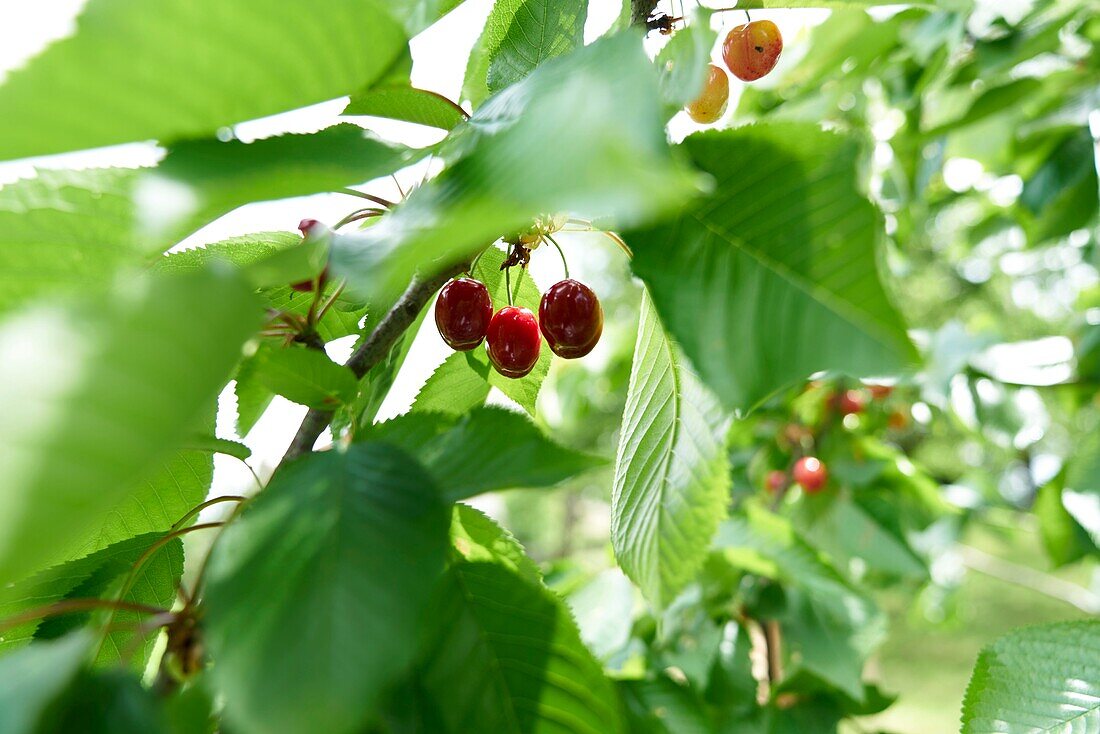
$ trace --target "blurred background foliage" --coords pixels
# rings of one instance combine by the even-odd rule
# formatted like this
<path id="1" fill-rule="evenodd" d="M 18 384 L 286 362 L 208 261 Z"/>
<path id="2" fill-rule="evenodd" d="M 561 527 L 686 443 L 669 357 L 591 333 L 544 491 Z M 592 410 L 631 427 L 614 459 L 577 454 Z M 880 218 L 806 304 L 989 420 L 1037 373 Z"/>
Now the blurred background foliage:
<path id="1" fill-rule="evenodd" d="M 786 39 L 786 55 L 773 76 L 741 91 L 730 126 L 765 120 L 819 121 L 829 128 L 856 132 L 865 142 L 862 177 L 886 215 L 888 239 L 883 266 L 892 293 L 925 357 L 924 369 L 890 385 L 861 384 L 829 375 L 778 396 L 730 429 L 735 511 L 771 503 L 832 561 L 848 582 L 868 591 L 887 614 L 889 631 L 869 662 L 869 676 L 885 693 L 902 693 L 898 703 L 877 716 L 859 718 L 852 731 L 954 731 L 966 682 L 979 649 L 1010 627 L 1100 613 L 1100 391 L 1100 253 L 1098 249 L 1097 136 L 1100 132 L 1100 21 L 1097 2 L 989 2 L 879 11 L 837 10 L 802 37 Z M 623 678 L 640 678 L 647 661 L 714 697 L 723 685 L 752 686 L 752 677 L 735 675 L 738 626 L 723 623 L 739 614 L 782 617 L 792 647 L 816 632 L 796 627 L 798 601 L 714 554 L 698 580 L 660 620 L 651 618 L 615 565 L 606 537 L 612 469 L 584 475 L 555 492 L 506 494 L 493 509 L 547 570 L 550 583 L 568 596 L 590 646 Z M 539 418 L 565 444 L 613 455 L 629 377 L 640 293 L 614 259 L 586 266 L 608 312 L 603 359 L 556 361 L 540 397 Z M 764 476 L 808 452 L 822 458 L 831 473 L 829 490 L 811 497 L 794 490 L 769 496 Z M 841 714 L 874 712 L 877 694 L 864 696 L 863 710 L 833 693 L 815 719 L 832 727 Z M 625 686 L 652 710 L 661 696 L 661 678 Z M 786 683 L 803 704 L 789 711 L 814 711 L 814 686 L 793 675 Z M 849 415 L 838 402 L 843 393 L 862 407 Z"/>

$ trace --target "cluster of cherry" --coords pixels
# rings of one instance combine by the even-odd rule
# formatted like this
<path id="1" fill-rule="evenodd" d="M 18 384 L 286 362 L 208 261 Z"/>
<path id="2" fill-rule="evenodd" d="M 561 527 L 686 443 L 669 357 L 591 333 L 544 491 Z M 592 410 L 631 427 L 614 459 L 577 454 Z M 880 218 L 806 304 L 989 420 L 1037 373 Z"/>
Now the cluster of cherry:
<path id="1" fill-rule="evenodd" d="M 783 41 L 778 27 L 772 21 L 760 20 L 738 26 L 731 30 L 723 43 L 722 56 L 725 64 L 738 79 L 749 82 L 759 79 L 766 75 L 775 67 L 783 48 Z M 726 73 L 718 66 L 711 63 L 702 93 L 685 108 L 689 115 L 696 123 L 709 124 L 716 122 L 725 111 L 729 97 L 729 82 Z"/>
<path id="2" fill-rule="evenodd" d="M 603 310 L 595 293 L 587 286 L 571 278 L 557 282 L 544 293 L 540 302 L 538 318 L 527 308 L 509 305 L 495 312 L 489 292 L 484 284 L 474 279 L 464 277 L 451 280 L 441 290 L 435 305 L 436 326 L 444 341 L 456 351 L 470 351 L 485 341 L 490 362 L 499 373 L 510 378 L 520 378 L 531 372 L 539 357 L 541 345 L 540 331 L 550 348 L 557 356 L 568 359 L 583 357 L 595 347 L 603 331 Z"/>

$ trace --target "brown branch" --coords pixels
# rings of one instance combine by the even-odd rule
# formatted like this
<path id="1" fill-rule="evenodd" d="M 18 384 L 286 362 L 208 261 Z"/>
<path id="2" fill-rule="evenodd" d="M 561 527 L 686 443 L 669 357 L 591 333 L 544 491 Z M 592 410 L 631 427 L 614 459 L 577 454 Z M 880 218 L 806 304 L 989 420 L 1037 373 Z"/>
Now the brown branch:
<path id="1" fill-rule="evenodd" d="M 415 277 L 393 307 L 382 319 L 364 342 L 350 357 L 346 364 L 359 380 L 383 359 L 387 356 L 398 339 L 416 319 L 418 315 L 437 290 L 453 277 L 465 271 L 469 263 L 465 261 L 444 269 L 428 277 Z M 286 462 L 311 451 L 318 438 L 333 418 L 334 411 L 310 408 L 282 460 Z"/>

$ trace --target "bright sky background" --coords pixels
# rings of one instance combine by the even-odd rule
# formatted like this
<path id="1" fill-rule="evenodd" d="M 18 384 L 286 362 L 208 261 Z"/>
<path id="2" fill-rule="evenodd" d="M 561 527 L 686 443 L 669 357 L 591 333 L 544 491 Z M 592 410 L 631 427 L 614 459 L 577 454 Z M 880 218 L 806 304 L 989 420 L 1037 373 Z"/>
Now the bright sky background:
<path id="1" fill-rule="evenodd" d="M 457 99 L 460 95 L 466 59 L 492 5 L 492 0 L 466 0 L 461 6 L 412 41 L 414 85 Z M 0 2 L 0 75 L 20 66 L 54 40 L 71 34 L 84 0 L 53 0 L 38 3 Z M 326 194 L 244 206 L 198 231 L 176 247 L 183 248 L 199 246 L 231 236 L 265 230 L 294 230 L 300 219 L 310 217 L 332 223 L 358 205 L 344 195 Z M 154 143 L 135 143 L 90 151 L 0 163 L 0 185 L 35 175 L 34 167 L 65 168 L 154 165 L 162 153 Z M 253 452 L 252 465 L 263 475 L 277 464 L 306 409 L 277 397 L 256 427 L 243 439 Z M 382 409 L 381 418 L 404 413 L 422 383 L 448 353 L 429 320 L 415 342 L 411 356 Z M 234 126 L 237 137 L 247 141 L 287 132 L 311 132 L 336 123 L 347 98 Z M 780 24 L 787 48 L 780 65 L 795 63 L 800 55 L 798 39 L 828 15 L 827 11 L 753 11 L 754 18 L 769 18 Z M 356 118 L 381 136 L 417 147 L 436 142 L 443 132 L 420 126 L 371 118 Z M 249 472 L 234 459 L 218 456 L 213 494 L 239 493 L 253 483 Z M 618 14 L 618 0 L 591 0 L 585 39 L 591 40 L 604 32 Z M 587 270 L 591 279 L 603 259 L 594 248 L 572 247 L 570 254 L 571 268 L 583 278 Z M 228 390 L 221 399 L 217 433 L 225 437 L 234 437 L 235 398 Z M 548 253 L 536 251 L 533 272 L 543 288 L 559 275 L 558 265 Z M 678 139 L 695 128 L 682 112 L 670 125 L 671 136 Z M 380 179 L 367 188 L 390 199 L 399 196 L 392 181 Z M 348 355 L 353 337 L 331 344 L 330 354 L 341 361 Z M 716 15 L 715 26 L 740 24 L 744 18 L 739 12 Z M 406 187 L 420 179 L 421 170 L 408 170 L 399 176 Z M 588 358 L 596 362 L 606 357 L 599 348 Z M 650 42 L 655 50 L 664 40 L 656 35 Z M 730 89 L 735 96 L 740 85 L 734 82 Z"/>

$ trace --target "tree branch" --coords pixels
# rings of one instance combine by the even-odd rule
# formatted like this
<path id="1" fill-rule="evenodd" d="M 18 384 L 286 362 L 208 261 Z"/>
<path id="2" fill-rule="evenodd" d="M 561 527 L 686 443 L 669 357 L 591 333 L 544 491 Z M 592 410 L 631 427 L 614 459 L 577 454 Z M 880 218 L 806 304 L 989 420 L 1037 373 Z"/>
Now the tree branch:
<path id="1" fill-rule="evenodd" d="M 415 277 L 406 290 L 387 314 L 382 319 L 364 342 L 350 357 L 346 365 L 359 380 L 387 356 L 399 337 L 406 331 L 435 292 L 450 279 L 466 269 L 467 263 L 463 262 L 451 266 L 425 278 Z M 312 450 L 317 439 L 332 420 L 334 411 L 310 408 L 282 460 L 286 462 Z"/>

